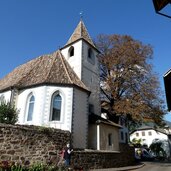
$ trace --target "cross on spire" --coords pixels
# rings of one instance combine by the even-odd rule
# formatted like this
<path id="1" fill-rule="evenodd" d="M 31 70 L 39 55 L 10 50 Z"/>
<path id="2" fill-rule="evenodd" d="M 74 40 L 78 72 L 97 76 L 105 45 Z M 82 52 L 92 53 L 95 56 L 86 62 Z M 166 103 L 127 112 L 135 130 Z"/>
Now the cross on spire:
<path id="1" fill-rule="evenodd" d="M 79 14 L 80 16 L 81 21 L 83 17 L 83 11 L 82 10 Z"/>

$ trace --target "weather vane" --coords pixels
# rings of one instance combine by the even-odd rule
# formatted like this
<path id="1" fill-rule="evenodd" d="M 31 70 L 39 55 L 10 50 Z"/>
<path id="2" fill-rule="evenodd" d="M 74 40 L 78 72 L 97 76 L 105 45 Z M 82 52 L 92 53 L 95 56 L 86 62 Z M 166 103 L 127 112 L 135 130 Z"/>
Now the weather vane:
<path id="1" fill-rule="evenodd" d="M 83 11 L 82 11 L 78 14 L 80 14 L 80 19 L 84 18 L 83 17 Z"/>

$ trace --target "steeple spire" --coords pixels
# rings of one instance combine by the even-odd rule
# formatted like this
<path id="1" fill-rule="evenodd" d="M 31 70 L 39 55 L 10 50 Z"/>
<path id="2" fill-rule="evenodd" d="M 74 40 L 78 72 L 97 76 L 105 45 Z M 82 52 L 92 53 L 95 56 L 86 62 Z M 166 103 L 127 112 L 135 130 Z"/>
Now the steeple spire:
<path id="1" fill-rule="evenodd" d="M 68 45 L 80 39 L 84 39 L 86 41 L 95 48 L 96 48 L 89 34 L 88 33 L 88 32 L 85 26 L 83 20 L 82 22 L 82 18 L 79 23 L 71 36 L 66 44 L 67 45 Z"/>

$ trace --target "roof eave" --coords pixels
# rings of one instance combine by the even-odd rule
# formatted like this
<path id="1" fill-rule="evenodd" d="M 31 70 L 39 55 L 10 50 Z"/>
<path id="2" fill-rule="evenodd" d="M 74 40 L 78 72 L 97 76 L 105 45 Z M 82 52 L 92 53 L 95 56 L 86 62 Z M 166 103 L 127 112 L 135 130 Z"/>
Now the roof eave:
<path id="1" fill-rule="evenodd" d="M 70 43 L 65 45 L 61 48 L 58 50 L 63 50 L 63 49 L 68 47 L 77 42 L 80 40 L 83 40 L 93 48 L 99 53 L 101 52 L 94 46 L 85 39 L 81 37 L 81 38 L 78 39 Z"/>
<path id="2" fill-rule="evenodd" d="M 19 90 L 23 90 L 25 89 L 37 87 L 45 85 L 48 86 L 53 86 L 51 85 L 66 87 L 66 86 L 70 87 L 74 87 L 86 92 L 89 94 L 92 92 L 79 86 L 74 84 L 60 83 L 53 83 L 45 82 L 43 83 L 39 83 L 31 85 L 21 86 L 13 86 L 5 88 L 1 90 L 0 89 L 0 93 L 14 89 L 14 88 Z"/>
<path id="3" fill-rule="evenodd" d="M 164 77 L 168 76 L 171 72 L 171 69 L 170 69 L 162 76 Z"/>
<path id="4" fill-rule="evenodd" d="M 6 91 L 9 91 L 14 89 L 18 89 L 18 87 L 16 86 L 9 86 L 11 87 L 7 87 L 0 90 L 0 93 L 2 93 Z"/>
<path id="5" fill-rule="evenodd" d="M 100 123 L 112 126 L 117 127 L 120 129 L 123 128 L 121 125 L 115 123 L 111 123 L 106 121 L 106 122 L 101 120 L 97 120 L 96 123 L 98 124 L 102 124 Z"/>

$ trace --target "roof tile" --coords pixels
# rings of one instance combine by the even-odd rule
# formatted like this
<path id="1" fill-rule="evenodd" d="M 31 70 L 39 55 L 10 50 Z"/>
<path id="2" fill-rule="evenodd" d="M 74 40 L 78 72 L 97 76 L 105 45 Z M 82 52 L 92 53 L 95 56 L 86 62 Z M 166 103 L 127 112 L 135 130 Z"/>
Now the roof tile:
<path id="1" fill-rule="evenodd" d="M 0 91 L 2 91 L 11 87 L 22 88 L 35 85 L 47 83 L 45 84 L 56 84 L 75 85 L 85 90 L 89 91 L 87 87 L 84 84 L 78 77 L 76 74 L 62 55 L 60 51 L 57 51 L 52 54 L 48 55 L 44 55 L 34 59 L 18 67 L 2 79 L 0 81 Z"/>
<path id="2" fill-rule="evenodd" d="M 80 39 L 84 39 L 85 40 L 95 48 L 96 48 L 89 34 L 88 33 L 88 32 L 85 26 L 83 21 L 81 20 L 77 26 L 73 33 L 69 39 L 66 45 L 70 44 Z"/>

